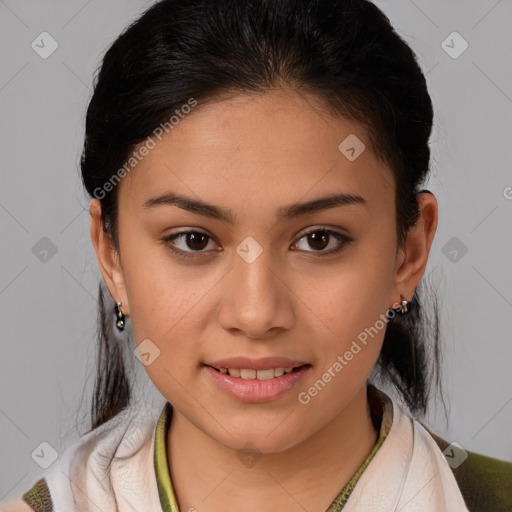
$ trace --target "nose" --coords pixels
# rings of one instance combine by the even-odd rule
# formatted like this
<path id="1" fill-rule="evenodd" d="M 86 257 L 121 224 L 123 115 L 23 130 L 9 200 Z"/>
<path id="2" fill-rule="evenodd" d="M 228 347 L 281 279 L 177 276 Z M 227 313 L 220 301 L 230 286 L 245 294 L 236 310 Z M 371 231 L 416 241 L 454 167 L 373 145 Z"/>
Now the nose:
<path id="1" fill-rule="evenodd" d="M 219 313 L 219 322 L 223 328 L 233 334 L 246 337 L 252 340 L 266 340 L 285 330 L 290 329 L 294 323 L 295 313 L 294 295 L 286 280 L 286 273 L 272 257 L 270 250 L 263 250 L 254 260 L 246 259 L 235 253 L 233 260 L 233 268 L 224 281 L 224 286 Z"/>

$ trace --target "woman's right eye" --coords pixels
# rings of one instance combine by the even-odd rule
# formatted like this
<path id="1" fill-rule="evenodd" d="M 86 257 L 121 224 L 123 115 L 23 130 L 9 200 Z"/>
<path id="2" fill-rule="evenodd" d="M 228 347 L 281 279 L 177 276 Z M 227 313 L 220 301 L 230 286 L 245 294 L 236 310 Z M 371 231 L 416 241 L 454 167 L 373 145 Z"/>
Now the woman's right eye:
<path id="1" fill-rule="evenodd" d="M 207 234 L 201 231 L 193 230 L 188 230 L 173 234 L 162 238 L 162 242 L 172 251 L 186 258 L 193 258 L 194 253 L 204 254 L 203 249 L 208 246 L 208 241 L 213 239 Z"/>

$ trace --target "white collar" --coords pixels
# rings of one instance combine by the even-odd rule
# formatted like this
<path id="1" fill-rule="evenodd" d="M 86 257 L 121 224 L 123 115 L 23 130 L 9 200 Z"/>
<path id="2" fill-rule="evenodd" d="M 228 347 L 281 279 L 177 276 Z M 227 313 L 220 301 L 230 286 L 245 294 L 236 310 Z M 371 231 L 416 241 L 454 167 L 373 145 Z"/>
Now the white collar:
<path id="1" fill-rule="evenodd" d="M 469 512 L 452 471 L 436 442 L 421 424 L 409 416 L 400 406 L 381 391 L 392 405 L 392 423 L 389 433 L 357 483 L 344 507 L 342 512 Z"/>
<path id="2" fill-rule="evenodd" d="M 72 510 L 83 512 L 132 512 L 138 510 L 161 512 L 154 462 L 155 431 L 161 410 L 138 405 L 129 407 L 98 428 L 86 434 L 68 448 L 44 475 L 51 493 L 55 512 L 68 512 Z M 413 419 L 385 394 L 380 391 L 392 412 L 392 425 L 384 441 L 359 479 L 342 511 L 344 512 L 469 512 L 466 506 L 451 469 L 435 441 L 420 423 Z"/>

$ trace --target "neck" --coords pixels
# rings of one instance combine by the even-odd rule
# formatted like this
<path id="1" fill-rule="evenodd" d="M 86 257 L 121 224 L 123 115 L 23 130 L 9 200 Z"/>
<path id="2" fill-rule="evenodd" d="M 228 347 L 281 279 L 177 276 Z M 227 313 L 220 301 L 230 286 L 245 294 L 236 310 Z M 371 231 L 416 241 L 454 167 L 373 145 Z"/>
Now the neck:
<path id="1" fill-rule="evenodd" d="M 219 443 L 194 426 L 183 416 L 175 410 L 167 436 L 167 452 L 173 489 L 181 510 L 207 510 L 212 512 L 225 511 L 227 502 L 230 510 L 258 511 L 267 509 L 270 502 L 273 509 L 290 511 L 325 510 L 351 478 L 370 453 L 378 438 L 378 433 L 373 424 L 365 386 L 363 386 L 343 411 L 322 429 L 306 440 L 282 452 L 258 455 L 259 459 L 256 464 L 246 467 L 240 463 L 237 452 Z"/>

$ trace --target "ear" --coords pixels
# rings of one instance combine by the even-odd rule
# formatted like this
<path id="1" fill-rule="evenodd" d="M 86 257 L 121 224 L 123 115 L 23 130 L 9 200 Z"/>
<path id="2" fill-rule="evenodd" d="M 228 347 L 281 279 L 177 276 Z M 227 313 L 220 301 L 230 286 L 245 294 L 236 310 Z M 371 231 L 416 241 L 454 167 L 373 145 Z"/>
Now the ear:
<path id="1" fill-rule="evenodd" d="M 101 204 L 99 200 L 95 198 L 91 200 L 89 212 L 91 217 L 90 233 L 91 238 L 102 275 L 113 299 L 118 302 L 122 302 L 122 311 L 124 315 L 129 315 L 129 306 L 126 291 L 125 280 L 120 261 L 119 254 L 110 238 L 106 234 L 103 229 L 103 224 L 101 218 Z"/>
<path id="2" fill-rule="evenodd" d="M 399 250 L 397 258 L 393 292 L 391 299 L 393 305 L 396 309 L 401 294 L 407 301 L 411 301 L 415 291 L 423 276 L 427 264 L 431 246 L 436 232 L 438 221 L 438 204 L 434 195 L 429 192 L 422 192 L 417 195 L 420 208 L 420 214 L 416 224 L 411 227 L 408 234 L 403 248 Z"/>

